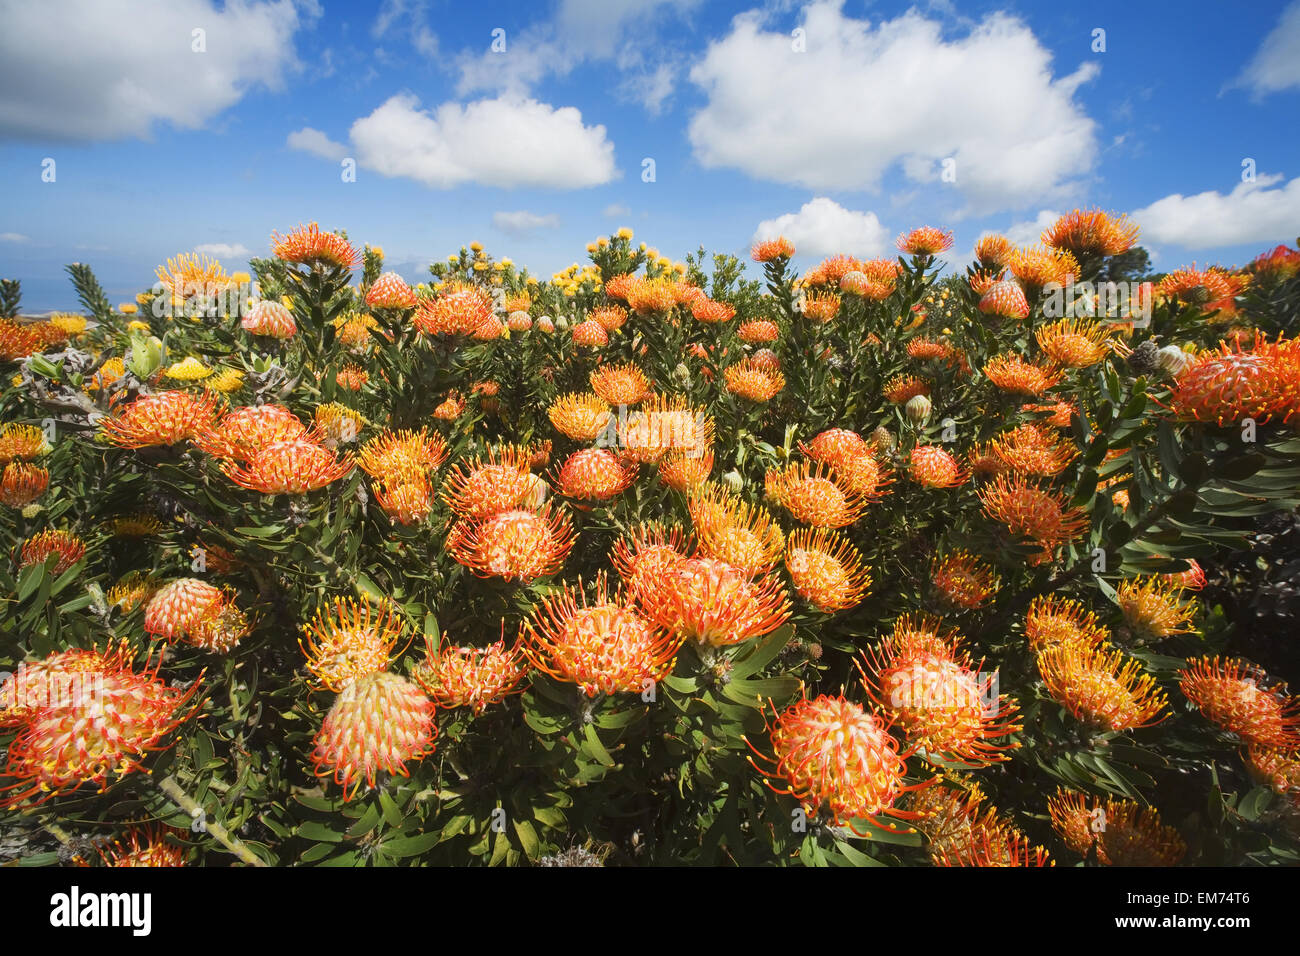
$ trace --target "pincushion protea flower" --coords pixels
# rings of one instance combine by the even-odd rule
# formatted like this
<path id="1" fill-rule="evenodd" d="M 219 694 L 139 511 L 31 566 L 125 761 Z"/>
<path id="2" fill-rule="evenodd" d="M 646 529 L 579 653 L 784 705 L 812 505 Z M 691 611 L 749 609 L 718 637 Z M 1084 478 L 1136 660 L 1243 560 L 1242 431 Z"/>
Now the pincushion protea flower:
<path id="1" fill-rule="evenodd" d="M 1007 318 L 1023 320 L 1028 317 L 1030 308 L 1024 291 L 1018 283 L 1011 281 L 991 281 L 984 290 L 976 289 L 982 295 L 977 307 L 981 313 Z"/>
<path id="2" fill-rule="evenodd" d="M 133 571 L 125 575 L 107 592 L 106 599 L 109 605 L 119 608 L 128 613 L 153 595 L 158 585 L 150 575 L 140 571 Z"/>
<path id="3" fill-rule="evenodd" d="M 508 581 L 529 582 L 559 571 L 576 538 L 568 513 L 545 506 L 541 511 L 515 509 L 457 522 L 448 533 L 445 547 L 455 560 L 483 577 L 501 577 Z"/>
<path id="4" fill-rule="evenodd" d="M 165 267 L 159 266 L 156 271 L 156 276 L 174 301 L 183 301 L 193 296 L 212 297 L 234 284 L 220 262 L 202 253 L 190 253 L 168 259 Z"/>
<path id="5" fill-rule="evenodd" d="M 313 414 L 313 429 L 327 447 L 335 448 L 339 445 L 354 442 L 367 421 L 358 411 L 338 402 L 331 402 L 317 406 Z"/>
<path id="6" fill-rule="evenodd" d="M 1063 377 L 1061 370 L 1055 366 L 1045 366 L 1029 362 L 1013 354 L 1003 354 L 990 359 L 983 369 L 985 375 L 1001 390 L 1009 393 L 1037 397 L 1061 382 Z"/>
<path id="7" fill-rule="evenodd" d="M 1141 807 L 1133 801 L 1092 797 L 1059 787 L 1057 794 L 1049 800 L 1048 807 L 1054 828 L 1072 850 L 1085 856 L 1095 847 L 1099 862 L 1105 865 L 1124 866 L 1174 866 L 1185 856 L 1187 846 L 1176 829 L 1162 825 L 1158 810 Z"/>
<path id="8" fill-rule="evenodd" d="M 1075 319 L 1063 319 L 1039 328 L 1035 334 L 1037 343 L 1053 362 L 1067 368 L 1085 368 L 1101 361 L 1108 354 L 1110 346 L 1107 328 L 1099 324 Z"/>
<path id="9" fill-rule="evenodd" d="M 1052 644 L 1037 653 L 1038 669 L 1050 695 L 1080 721 L 1103 730 L 1122 731 L 1151 726 L 1162 721 L 1168 700 L 1153 678 L 1143 672 L 1136 660 L 1125 661 L 1119 652 L 1072 642 Z"/>
<path id="10" fill-rule="evenodd" d="M 754 402 L 760 403 L 770 401 L 785 387 L 785 379 L 781 372 L 757 363 L 752 359 L 746 358 L 728 367 L 723 371 L 727 390 L 731 393 Z"/>
<path id="11" fill-rule="evenodd" d="M 390 518 L 402 525 L 414 525 L 424 521 L 433 510 L 434 502 L 434 493 L 428 478 L 422 475 L 399 475 L 395 480 L 381 480 L 378 486 L 374 488 L 375 500 Z"/>
<path id="12" fill-rule="evenodd" d="M 803 299 L 802 312 L 803 316 L 811 321 L 822 324 L 828 323 L 838 315 L 841 303 L 840 295 L 821 293 L 807 294 Z"/>
<path id="13" fill-rule="evenodd" d="M 681 292 L 674 281 L 665 276 L 652 279 L 637 278 L 626 286 L 626 300 L 631 308 L 639 314 L 646 315 L 670 312 L 678 302 Z"/>
<path id="14" fill-rule="evenodd" d="M 1128 626 L 1140 640 L 1158 640 L 1182 633 L 1190 633 L 1195 629 L 1191 626 L 1195 604 L 1185 604 L 1180 600 L 1183 589 L 1180 584 L 1173 584 L 1158 576 L 1152 576 L 1145 579 L 1126 580 L 1116 588 L 1116 601 Z"/>
<path id="15" fill-rule="evenodd" d="M 146 447 L 170 445 L 205 434 L 213 425 L 216 413 L 216 399 L 208 395 L 200 396 L 181 391 L 167 391 L 140 396 L 122 409 L 120 413 L 103 421 L 103 428 L 108 441 L 121 447 L 136 449 Z"/>
<path id="16" fill-rule="evenodd" d="M 43 794 L 37 803 L 92 783 L 104 790 L 110 777 L 120 777 L 142 768 L 139 761 L 147 751 L 160 749 L 160 741 L 193 715 L 194 709 L 184 709 L 200 687 L 202 675 L 186 690 L 169 685 L 157 677 L 157 663 L 134 672 L 125 655 L 105 660 L 104 667 L 91 682 L 72 685 L 77 689 L 70 695 L 30 716 L 16 739 L 10 744 L 5 774 L 15 782 L 2 789 L 16 791 L 0 807 L 12 807 L 37 794 Z"/>
<path id="17" fill-rule="evenodd" d="M 620 365 L 602 365 L 590 373 L 589 380 L 593 391 L 604 401 L 611 405 L 635 405 L 650 395 L 652 390 L 649 382 L 644 373 L 635 364 L 627 363 Z"/>
<path id="18" fill-rule="evenodd" d="M 1230 298 L 1234 293 L 1234 285 L 1227 273 L 1217 269 L 1200 270 L 1194 266 L 1179 268 L 1168 274 L 1156 285 L 1155 292 L 1159 297 L 1179 300 L 1194 305 L 1204 305 Z"/>
<path id="19" fill-rule="evenodd" d="M 593 319 L 587 319 L 575 326 L 572 331 L 573 343 L 578 346 L 597 348 L 607 345 L 609 341 L 609 335 L 605 328 L 598 322 Z"/>
<path id="20" fill-rule="evenodd" d="M 780 335 L 779 326 L 774 322 L 763 319 L 745 321 L 738 326 L 736 332 L 738 337 L 744 342 L 752 344 L 763 344 L 776 342 Z"/>
<path id="21" fill-rule="evenodd" d="M 1020 407 L 1023 412 L 1044 414 L 1048 416 L 1040 420 L 1039 424 L 1048 425 L 1059 428 L 1066 428 L 1070 427 L 1073 417 L 1079 410 L 1077 405 L 1071 401 L 1059 401 L 1049 404 L 1025 404 Z"/>
<path id="22" fill-rule="evenodd" d="M 458 462 L 449 470 L 442 487 L 442 497 L 455 514 L 463 518 L 478 518 L 519 507 L 533 492 L 535 484 L 530 473 L 531 454 L 525 449 L 507 445 L 488 449 L 486 457 L 476 457 Z"/>
<path id="23" fill-rule="evenodd" d="M 610 596 L 603 574 L 597 579 L 595 599 L 589 602 L 583 595 L 582 581 L 554 592 L 533 608 L 521 627 L 523 649 L 533 664 L 556 679 L 577 685 L 588 697 L 617 693 L 640 693 L 671 674 L 684 636 L 648 620 L 623 595 Z"/>
<path id="24" fill-rule="evenodd" d="M 567 459 L 556 475 L 556 485 L 560 493 L 568 497 L 593 501 L 607 501 L 620 494 L 635 482 L 639 472 L 637 463 L 629 461 L 604 448 L 578 450 Z"/>
<path id="25" fill-rule="evenodd" d="M 854 826 L 854 820 L 865 820 L 882 829 L 900 832 L 883 818 L 915 819 L 918 814 L 898 808 L 897 802 L 906 793 L 928 785 L 931 781 L 910 785 L 905 781 L 906 765 L 897 743 L 881 719 L 841 696 L 798 700 L 768 723 L 772 754 L 771 758 L 749 745 L 766 769 L 751 756 L 750 761 L 774 792 L 796 797 L 812 817 L 826 809 L 833 826 L 848 826 L 861 836 Z"/>
<path id="26" fill-rule="evenodd" d="M 637 601 L 651 619 L 664 628 L 706 645 L 717 647 L 733 645 L 772 632 L 789 618 L 790 604 L 784 588 L 774 576 L 764 575 L 754 580 L 751 575 L 722 561 L 705 557 L 692 557 L 667 566 L 656 583 L 643 578 L 635 592 Z"/>
<path id="27" fill-rule="evenodd" d="M 627 592 L 637 595 L 644 589 L 657 587 L 669 569 L 693 554 L 694 542 L 678 525 L 652 521 L 634 525 L 627 534 L 615 541 L 611 551 L 611 560 Z"/>
<path id="28" fill-rule="evenodd" d="M 869 568 L 863 564 L 861 554 L 844 536 L 828 529 L 801 528 L 793 532 L 786 543 L 785 566 L 800 597 L 824 613 L 833 613 L 859 605 L 872 585 Z"/>
<path id="29" fill-rule="evenodd" d="M 61 530 L 45 530 L 25 540 L 22 545 L 19 563 L 20 568 L 25 568 L 31 565 L 44 563 L 51 555 L 57 556 L 52 573 L 60 574 L 70 568 L 86 554 L 86 543 L 74 533 Z"/>
<path id="30" fill-rule="evenodd" d="M 924 226 L 914 229 L 896 240 L 897 249 L 907 254 L 918 256 L 932 256 L 950 249 L 953 243 L 953 234 L 934 227 Z"/>
<path id="31" fill-rule="evenodd" d="M 289 409 L 278 405 L 262 405 L 237 408 L 227 412 L 213 425 L 195 437 L 195 445 L 209 454 L 234 460 L 246 460 L 255 456 L 268 445 L 274 442 L 291 441 L 306 438 L 307 428 Z"/>
<path id="32" fill-rule="evenodd" d="M 1066 285 L 1071 278 L 1080 276 L 1080 267 L 1073 254 L 1067 250 L 1046 248 L 1041 246 L 1016 249 L 1012 254 L 1008 267 L 1013 274 L 1027 290 L 1039 290 L 1052 283 Z"/>
<path id="33" fill-rule="evenodd" d="M 743 501 L 716 485 L 705 485 L 691 493 L 688 505 L 699 553 L 706 557 L 716 558 L 752 575 L 756 575 L 771 570 L 780 558 L 784 544 L 784 537 L 780 528 L 766 509 Z"/>
<path id="34" fill-rule="evenodd" d="M 891 402 L 898 404 L 906 404 L 910 399 L 919 395 L 926 396 L 930 395 L 930 386 L 926 381 L 915 376 L 905 375 L 898 375 L 891 379 L 882 390 L 885 397 Z"/>
<path id="35" fill-rule="evenodd" d="M 937 867 L 1016 867 L 1047 867 L 1056 865 L 1044 847 L 1033 845 L 1027 836 L 1007 821 L 996 819 L 995 811 L 989 810 L 978 824 L 972 827 L 966 839 L 959 842 L 953 848 L 932 852 L 932 859 Z"/>
<path id="36" fill-rule="evenodd" d="M 789 259 L 794 255 L 795 249 L 793 242 L 783 236 L 755 243 L 751 250 L 751 258 L 757 263 L 766 263 L 779 259 Z"/>
<path id="37" fill-rule="evenodd" d="M 1010 533 L 1029 539 L 1042 547 L 1044 551 L 1034 563 L 1049 560 L 1055 548 L 1072 540 L 1089 527 L 1089 518 L 1078 508 L 1068 508 L 1061 493 L 1049 493 L 1021 478 L 1000 475 L 978 492 L 985 515 L 1006 527 Z"/>
<path id="38" fill-rule="evenodd" d="M 995 570 L 966 551 L 960 550 L 942 557 L 935 556 L 931 563 L 930 580 L 937 593 L 946 602 L 959 608 L 974 609 L 981 607 L 998 588 L 1000 579 Z"/>
<path id="39" fill-rule="evenodd" d="M 343 236 L 330 232 L 321 232 L 317 223 L 313 222 L 306 226 L 300 226 L 283 237 L 277 232 L 272 235 L 273 254 L 285 262 L 312 265 L 322 263 L 349 270 L 355 270 L 362 260 L 359 253 Z"/>
<path id="40" fill-rule="evenodd" d="M 447 459 L 449 452 L 445 441 L 438 433 L 430 434 L 426 427 L 417 430 L 385 430 L 367 442 L 358 452 L 357 463 L 371 477 L 394 481 L 401 478 L 421 478 L 438 469 Z"/>
<path id="41" fill-rule="evenodd" d="M 372 308 L 393 309 L 409 309 L 416 305 L 416 294 L 399 274 L 390 271 L 379 276 L 367 292 L 365 299 L 366 305 Z"/>
<path id="42" fill-rule="evenodd" d="M 711 475 L 714 463 L 714 453 L 710 450 L 703 455 L 695 456 L 682 452 L 670 451 L 659 460 L 657 470 L 660 481 L 679 492 L 687 493 L 707 482 Z"/>
<path id="43" fill-rule="evenodd" d="M 1064 597 L 1048 595 L 1039 595 L 1032 600 L 1025 619 L 1025 632 L 1031 649 L 1038 651 L 1057 645 L 1074 645 L 1093 648 L 1109 643 L 1110 634 L 1109 629 L 1099 623 L 1097 617 L 1078 602 Z"/>
<path id="44" fill-rule="evenodd" d="M 1179 672 L 1181 691 L 1200 711 L 1205 718 L 1225 730 L 1234 733 L 1247 743 L 1290 749 L 1300 747 L 1300 699 L 1288 696 L 1279 689 L 1271 687 L 1268 675 L 1245 660 L 1206 656 L 1188 661 L 1188 666 Z"/>
<path id="45" fill-rule="evenodd" d="M 223 469 L 228 478 L 237 485 L 264 494 L 303 494 L 323 487 L 346 476 L 352 470 L 354 463 L 349 453 L 340 458 L 320 444 L 306 440 L 270 442 L 253 458 L 243 465 L 228 462 Z"/>
<path id="46" fill-rule="evenodd" d="M 296 334 L 297 327 L 291 312 L 281 303 L 270 300 L 260 300 L 254 304 L 248 312 L 241 317 L 241 327 L 252 334 L 282 340 L 290 338 Z"/>
<path id="47" fill-rule="evenodd" d="M 716 324 L 729 321 L 735 317 L 736 311 L 734 307 L 724 302 L 715 301 L 701 294 L 691 305 L 692 315 L 696 320 L 706 324 Z"/>
<path id="48" fill-rule="evenodd" d="M 1130 249 L 1136 242 L 1139 232 L 1138 224 L 1129 222 L 1126 215 L 1115 216 L 1096 209 L 1082 210 L 1076 209 L 1060 218 L 1041 234 L 1041 240 L 1045 245 L 1070 251 L 1076 254 L 1088 254 L 1104 256 L 1115 256 Z"/>
<path id="49" fill-rule="evenodd" d="M 1071 444 L 1062 443 L 1048 427 L 1040 423 L 1028 423 L 1019 426 L 995 439 L 989 447 L 989 451 L 1000 465 L 999 472 L 1006 471 L 1019 475 L 1038 477 L 1054 477 L 1062 473 L 1078 455 L 1077 449 Z"/>
<path id="50" fill-rule="evenodd" d="M 106 848 L 99 850 L 102 865 L 108 867 L 180 867 L 186 865 L 187 850 L 175 836 L 178 832 L 173 829 L 154 826 L 130 827 L 125 835 Z"/>
<path id="51" fill-rule="evenodd" d="M 1254 780 L 1273 789 L 1276 793 L 1289 795 L 1295 805 L 1300 806 L 1300 751 L 1250 744 L 1246 749 L 1244 756 L 1247 769 Z"/>
<path id="52" fill-rule="evenodd" d="M 298 643 L 307 659 L 307 670 L 316 678 L 317 686 L 338 692 L 361 677 L 385 671 L 394 655 L 393 651 L 404 629 L 403 622 L 386 600 L 373 609 L 369 601 L 335 598 L 332 604 L 318 608 L 313 619 L 302 626 L 303 635 Z"/>
<path id="53" fill-rule="evenodd" d="M 908 343 L 906 350 L 909 357 L 920 361 L 945 360 L 951 357 L 953 353 L 953 347 L 946 342 L 932 340 L 926 336 L 919 336 Z"/>
<path id="54" fill-rule="evenodd" d="M 435 644 L 432 637 L 426 636 L 426 659 L 414 668 L 412 676 L 438 706 L 444 708 L 469 707 L 476 717 L 489 706 L 503 701 L 510 695 L 522 691 L 521 681 L 527 670 L 527 664 L 519 642 L 507 648 L 503 638 L 485 647 L 458 646 L 445 643 Z"/>
<path id="55" fill-rule="evenodd" d="M 0 465 L 15 460 L 32 460 L 50 452 L 53 448 L 46 440 L 44 430 L 38 426 L 9 423 L 0 428 Z"/>
<path id="56" fill-rule="evenodd" d="M 1176 584 L 1189 591 L 1200 591 L 1206 586 L 1207 580 L 1204 570 L 1195 559 L 1184 559 L 1188 569 L 1180 572 L 1170 572 L 1161 576 L 1170 583 Z"/>
<path id="57" fill-rule="evenodd" d="M 343 788 L 345 802 L 355 797 L 363 781 L 373 789 L 378 771 L 409 777 L 406 763 L 420 758 L 433 751 L 438 728 L 433 722 L 434 705 L 414 683 L 396 674 L 380 672 L 361 676 L 344 688 L 328 712 L 314 741 L 315 746 L 311 757 L 318 776 L 329 776 Z"/>
<path id="58" fill-rule="evenodd" d="M 627 310 L 617 305 L 607 305 L 596 309 L 591 312 L 589 318 L 595 321 L 607 332 L 612 332 L 622 327 L 626 322 L 628 318 Z"/>
<path id="59" fill-rule="evenodd" d="M 931 445 L 917 445 L 910 451 L 908 462 L 908 472 L 913 481 L 925 487 L 941 489 L 957 487 L 969 481 L 969 473 L 952 454 L 937 446 Z"/>
<path id="60" fill-rule="evenodd" d="M 458 285 L 446 291 L 436 299 L 421 299 L 413 320 L 415 327 L 425 335 L 434 336 L 472 335 L 486 323 L 498 322 L 493 311 L 493 302 L 486 292 L 474 286 Z"/>
<path id="61" fill-rule="evenodd" d="M 158 636 L 170 641 L 182 638 L 201 621 L 210 608 L 224 600 L 224 595 L 220 588 L 194 578 L 180 578 L 169 583 L 158 590 L 147 606 L 144 625 L 146 634 Z"/>
<path id="62" fill-rule="evenodd" d="M 1010 258 L 1016 247 L 1010 239 L 997 233 L 983 236 L 976 243 L 974 249 L 976 259 L 982 268 L 988 270 L 999 271 L 1007 267 L 1010 262 Z"/>
<path id="63" fill-rule="evenodd" d="M 1170 407 L 1182 418 L 1223 425 L 1236 424 L 1248 418 L 1260 423 L 1277 419 L 1285 423 L 1300 412 L 1300 340 L 1279 340 L 1273 343 L 1259 343 L 1246 352 L 1238 345 L 1221 344 L 1219 352 L 1198 357 L 1177 377 L 1170 396 Z"/>
<path id="64" fill-rule="evenodd" d="M 817 527 L 838 528 L 853 524 L 864 511 L 868 500 L 833 469 L 820 462 L 803 461 L 768 471 L 765 476 L 765 492 L 768 498 L 789 512 L 796 521 Z"/>
<path id="65" fill-rule="evenodd" d="M 593 441 L 605 431 L 610 420 L 609 404 L 595 393 L 565 393 L 556 398 L 548 409 L 548 416 L 555 428 L 567 437 L 582 442 Z"/>
<path id="66" fill-rule="evenodd" d="M 1300 253 L 1282 243 L 1273 249 L 1256 257 L 1251 263 L 1248 268 L 1258 275 L 1272 276 L 1279 280 L 1288 279 L 1300 272 Z"/>
<path id="67" fill-rule="evenodd" d="M 657 394 L 645 400 L 641 408 L 620 419 L 616 432 L 625 456 L 644 463 L 655 463 L 671 452 L 698 458 L 710 451 L 714 435 L 714 420 L 702 410 L 689 406 L 685 399 Z"/>
<path id="68" fill-rule="evenodd" d="M 41 349 L 42 343 L 38 333 L 34 332 L 31 326 L 19 324 L 6 319 L 0 319 L 0 360 L 15 361 L 23 359 Z"/>
<path id="69" fill-rule="evenodd" d="M 49 471 L 42 467 L 19 461 L 12 461 L 5 465 L 0 480 L 0 503 L 15 508 L 22 508 L 32 503 L 48 489 L 50 476 Z"/>
<path id="70" fill-rule="evenodd" d="M 458 393 L 452 392 L 440 403 L 436 406 L 432 414 L 434 418 L 447 421 L 454 421 L 464 413 L 466 406 L 466 402 Z"/>
<path id="71" fill-rule="evenodd" d="M 128 669 L 135 650 L 128 641 L 100 650 L 71 649 L 54 653 L 41 660 L 20 662 L 15 674 L 0 685 L 0 728 L 18 727 L 40 712 L 52 708 L 66 708 L 94 693 L 96 680 L 102 682 L 103 675 Z"/>

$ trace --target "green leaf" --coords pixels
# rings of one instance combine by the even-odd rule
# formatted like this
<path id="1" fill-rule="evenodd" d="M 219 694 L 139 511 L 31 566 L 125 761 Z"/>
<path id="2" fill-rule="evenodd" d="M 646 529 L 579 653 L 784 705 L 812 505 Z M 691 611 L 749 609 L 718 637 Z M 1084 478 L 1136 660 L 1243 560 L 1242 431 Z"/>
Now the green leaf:
<path id="1" fill-rule="evenodd" d="M 402 812 L 389 794 L 383 790 L 379 790 L 379 802 L 385 821 L 391 826 L 396 827 L 400 827 L 405 819 Z"/>
<path id="2" fill-rule="evenodd" d="M 786 624 L 754 643 L 749 654 L 736 660 L 731 673 L 734 680 L 746 678 L 760 671 L 779 655 L 781 651 L 793 636 L 794 632 L 793 626 Z"/>
<path id="3" fill-rule="evenodd" d="M 386 855 L 397 858 L 405 858 L 419 855 L 428 851 L 438 844 L 443 838 L 443 833 L 435 831 L 412 836 L 406 836 L 384 841 L 382 848 Z"/>
<path id="4" fill-rule="evenodd" d="M 513 819 L 512 822 L 516 833 L 519 838 L 525 854 L 531 860 L 538 859 L 540 848 L 540 842 L 535 829 L 529 821 L 521 819 Z"/>
<path id="5" fill-rule="evenodd" d="M 299 837 L 315 842 L 337 843 L 343 841 L 344 835 L 316 821 L 307 821 L 299 825 L 296 832 Z"/>
<path id="6" fill-rule="evenodd" d="M 584 726 L 584 735 L 587 745 L 587 750 L 602 766 L 611 767 L 615 766 L 615 761 L 597 735 L 594 725 L 589 723 Z"/>

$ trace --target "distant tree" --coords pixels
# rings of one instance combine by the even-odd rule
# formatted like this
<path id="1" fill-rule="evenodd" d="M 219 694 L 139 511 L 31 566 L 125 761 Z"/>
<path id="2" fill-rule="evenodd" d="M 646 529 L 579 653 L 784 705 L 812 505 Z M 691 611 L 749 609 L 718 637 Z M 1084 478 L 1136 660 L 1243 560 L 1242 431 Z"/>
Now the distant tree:
<path id="1" fill-rule="evenodd" d="M 1147 281 L 1150 277 L 1150 258 L 1146 249 L 1140 246 L 1135 246 L 1130 249 L 1108 259 L 1102 269 L 1100 280 L 1117 282 L 1124 281 Z"/>

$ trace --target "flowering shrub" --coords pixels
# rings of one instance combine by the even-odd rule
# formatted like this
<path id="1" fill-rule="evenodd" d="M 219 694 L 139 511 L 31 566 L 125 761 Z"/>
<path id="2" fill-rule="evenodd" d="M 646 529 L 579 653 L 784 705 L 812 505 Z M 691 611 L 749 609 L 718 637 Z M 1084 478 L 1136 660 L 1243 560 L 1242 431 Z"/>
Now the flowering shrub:
<path id="1" fill-rule="evenodd" d="M 1137 241 L 1137 225 L 1095 210 L 1067 214 L 1029 248 L 986 236 L 966 269 L 939 278 L 952 234 L 927 226 L 898 238 L 898 258 L 833 257 L 797 276 L 788 239 L 757 244 L 760 283 L 732 256 L 669 261 L 622 231 L 588 246 L 589 260 L 542 281 L 474 244 L 434 266 L 415 288 L 383 266 L 383 252 L 312 224 L 272 238 L 272 255 L 241 276 L 199 256 L 169 260 L 153 290 L 114 310 L 85 266 L 70 268 L 88 315 L 22 320 L 11 282 L 1 323 L 0 530 L 6 643 L 0 649 L 1 832 L 22 838 L 26 864 L 145 865 L 667 864 L 1198 865 L 1293 862 L 1300 851 L 1300 701 L 1288 692 L 1296 651 L 1198 595 L 1231 588 L 1234 550 L 1300 502 L 1300 251 L 1280 246 L 1243 270 L 1183 269 L 1120 294 L 1100 280 Z"/>

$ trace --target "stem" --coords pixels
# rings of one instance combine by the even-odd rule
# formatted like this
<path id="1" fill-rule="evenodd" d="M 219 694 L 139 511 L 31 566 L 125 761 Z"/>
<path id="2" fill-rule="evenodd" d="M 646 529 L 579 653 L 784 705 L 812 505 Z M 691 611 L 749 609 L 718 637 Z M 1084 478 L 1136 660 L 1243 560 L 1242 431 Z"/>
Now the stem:
<path id="1" fill-rule="evenodd" d="M 204 810 L 194 799 L 184 792 L 173 776 L 169 776 L 160 781 L 155 781 L 160 790 L 178 806 L 193 818 L 202 816 L 205 822 L 205 832 L 209 833 L 239 859 L 250 866 L 259 867 L 267 867 L 266 863 L 254 854 L 235 836 L 227 831 L 222 824 L 214 820 L 208 821 Z"/>

